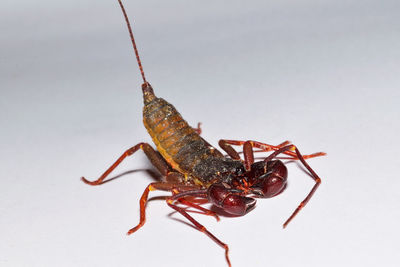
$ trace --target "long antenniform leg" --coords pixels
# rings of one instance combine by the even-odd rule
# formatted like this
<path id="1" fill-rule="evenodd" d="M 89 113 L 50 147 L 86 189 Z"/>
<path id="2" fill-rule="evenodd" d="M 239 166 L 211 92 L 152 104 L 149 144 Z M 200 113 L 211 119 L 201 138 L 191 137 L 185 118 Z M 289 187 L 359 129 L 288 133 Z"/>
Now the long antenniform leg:
<path id="1" fill-rule="evenodd" d="M 252 144 L 252 141 L 245 141 L 227 140 L 221 139 L 218 144 L 232 159 L 239 160 L 241 159 L 239 153 L 230 145 L 238 145 L 236 146 L 244 145 L 246 142 Z M 276 146 L 275 146 L 268 145 L 272 148 L 270 149 L 263 148 L 262 150 L 256 151 L 254 152 L 267 152 L 273 150 L 272 146 L 278 149 L 291 143 L 288 141 L 284 141 L 284 142 Z"/>
<path id="2" fill-rule="evenodd" d="M 281 148 L 277 150 L 266 158 L 265 161 L 267 162 L 278 156 L 279 154 L 291 151 L 295 151 L 297 157 L 300 161 L 310 173 L 312 178 L 314 179 L 315 183 L 311 190 L 306 197 L 300 204 L 287 220 L 285 222 L 282 227 L 285 228 L 289 223 L 299 212 L 308 202 L 311 198 L 321 183 L 321 179 L 309 165 L 305 160 L 303 155 L 300 152 L 296 146 L 292 145 L 288 145 Z"/>
<path id="3" fill-rule="evenodd" d="M 233 149 L 231 145 L 239 146 L 243 146 L 246 143 L 250 144 L 253 147 L 258 148 L 265 152 L 274 151 L 276 151 L 291 143 L 288 141 L 286 141 L 276 146 L 256 141 L 247 140 L 249 141 L 229 140 L 225 140 L 223 139 L 219 141 L 219 144 L 224 151 L 228 153 L 228 155 L 234 159 L 240 159 L 240 157 L 238 153 Z M 303 155 L 303 159 L 307 159 L 315 157 L 327 155 L 323 152 L 319 152 L 308 155 Z M 289 159 L 298 160 L 300 160 L 299 159 L 296 153 L 292 151 L 285 151 L 281 153 L 291 156 Z"/>

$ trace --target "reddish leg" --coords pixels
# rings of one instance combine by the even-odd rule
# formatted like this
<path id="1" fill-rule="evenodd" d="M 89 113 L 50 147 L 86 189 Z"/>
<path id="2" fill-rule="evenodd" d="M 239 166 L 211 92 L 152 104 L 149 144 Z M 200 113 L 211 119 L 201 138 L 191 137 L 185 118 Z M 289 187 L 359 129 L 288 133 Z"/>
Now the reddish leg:
<path id="1" fill-rule="evenodd" d="M 227 144 L 232 145 L 242 146 L 243 145 L 247 142 L 249 142 L 252 146 L 253 147 L 261 149 L 266 152 L 279 150 L 280 148 L 289 143 L 289 141 L 286 141 L 282 143 L 277 146 L 267 144 L 255 141 L 247 141 L 227 140 L 219 140 Z M 304 155 L 302 158 L 307 159 L 315 157 L 327 155 L 323 152 L 319 152 L 308 155 Z M 299 160 L 296 153 L 292 151 L 285 151 L 284 154 L 291 156 L 291 158 L 289 159 Z"/>
<path id="2" fill-rule="evenodd" d="M 94 181 L 89 181 L 83 177 L 81 178 L 84 183 L 91 185 L 98 185 L 102 184 L 104 180 L 122 161 L 127 157 L 131 155 L 137 151 L 137 150 L 142 149 L 153 165 L 159 170 L 162 175 L 167 175 L 170 169 L 168 165 L 158 152 L 153 149 L 149 144 L 145 143 L 140 143 L 130 148 L 123 153 L 116 161 L 116 162 L 103 173 L 100 178 Z"/>
<path id="3" fill-rule="evenodd" d="M 197 204 L 189 201 L 183 198 L 180 199 L 178 199 L 178 203 L 179 202 L 187 206 L 200 210 L 200 212 L 195 211 L 191 210 L 188 210 L 188 212 L 196 212 L 204 215 L 211 216 L 215 217 L 218 222 L 220 219 L 218 215 L 214 212 L 208 209 L 204 208 Z"/>
<path id="4" fill-rule="evenodd" d="M 309 193 L 292 214 L 283 225 L 284 229 L 289 223 L 298 213 L 308 202 L 311 198 L 321 183 L 321 179 L 319 177 L 309 165 L 305 160 L 299 150 L 295 146 L 295 151 L 297 155 L 298 158 L 311 174 L 315 182 L 315 184 Z"/>
<path id="5" fill-rule="evenodd" d="M 146 207 L 148 200 L 148 196 L 150 191 L 160 190 L 163 191 L 168 191 L 175 192 L 192 190 L 198 188 L 194 186 L 178 185 L 180 184 L 164 183 L 157 182 L 155 183 L 150 183 L 145 189 L 140 199 L 140 220 L 138 224 L 127 232 L 128 236 L 129 235 L 135 232 L 139 229 L 145 224 L 146 218 L 146 212 L 145 214 Z"/>
<path id="6" fill-rule="evenodd" d="M 255 141 L 250 141 L 254 147 L 256 147 L 267 151 L 274 150 L 278 150 L 288 143 L 288 141 L 286 141 L 281 144 L 277 146 L 271 146 L 271 145 Z M 303 159 L 307 159 L 315 157 L 327 155 L 323 152 L 317 152 L 312 154 L 303 156 L 302 155 Z M 291 151 L 287 151 L 283 153 L 294 157 L 292 158 L 298 160 L 299 160 L 297 153 L 295 153 Z M 272 149 L 269 148 L 271 147 Z"/>
<path id="7" fill-rule="evenodd" d="M 265 152 L 267 152 L 275 150 L 275 151 L 281 148 L 282 144 L 286 144 L 290 141 L 286 141 L 277 146 L 266 144 L 255 141 L 250 141 L 228 140 L 220 140 L 221 143 L 221 141 L 224 143 L 228 145 L 243 146 L 246 142 L 250 143 L 252 147 L 255 147 L 260 149 Z M 288 151 L 283 152 L 291 156 L 296 156 L 294 152 Z"/>
<path id="8" fill-rule="evenodd" d="M 200 121 L 197 125 L 197 128 L 193 128 L 197 133 L 198 134 L 200 135 L 202 132 L 201 126 L 201 122 Z"/>
<path id="9" fill-rule="evenodd" d="M 297 147 L 293 145 L 289 145 L 284 147 L 283 147 L 273 153 L 264 160 L 267 161 L 267 162 L 271 160 L 281 153 L 284 153 L 290 150 L 295 150 L 296 155 L 297 157 L 305 167 L 311 174 L 311 177 L 314 179 L 315 183 L 311 190 L 306 197 L 300 204 L 287 220 L 285 222 L 282 227 L 285 228 L 289 223 L 299 212 L 308 202 L 311 198 L 321 183 L 321 179 L 319 177 L 309 165 L 305 160 L 304 157 L 297 148 Z"/>
<path id="10" fill-rule="evenodd" d="M 280 144 L 276 146 L 278 147 L 283 147 L 291 143 L 291 142 L 287 140 L 283 142 Z"/>
<path id="11" fill-rule="evenodd" d="M 231 146 L 231 144 L 236 145 L 243 145 L 244 163 L 246 170 L 250 170 L 251 165 L 254 163 L 254 153 L 257 152 L 263 152 L 267 151 L 265 149 L 261 150 L 254 151 L 253 148 L 253 142 L 251 141 L 241 142 L 243 141 L 224 140 L 220 140 L 219 142 L 219 146 L 232 158 L 236 160 L 240 160 L 241 159 L 238 152 Z M 278 149 L 290 143 L 289 141 L 286 141 L 276 146 L 274 146 Z M 269 151 L 274 149 L 271 148 Z"/>
<path id="12" fill-rule="evenodd" d="M 182 208 L 174 204 L 174 199 L 178 199 L 182 197 L 183 196 L 193 194 L 190 192 L 183 192 L 183 193 L 175 195 L 168 199 L 167 200 L 167 204 L 181 214 L 191 222 L 195 227 L 195 228 L 204 233 L 220 246 L 225 249 L 225 254 L 226 260 L 229 266 L 230 267 L 231 267 L 231 265 L 229 257 L 229 249 L 228 245 L 224 243 L 216 237 L 210 232 L 202 225 L 192 217 Z M 197 192 L 193 192 L 194 195 Z"/>
<path id="13" fill-rule="evenodd" d="M 200 212 L 191 210 L 188 210 L 188 212 L 196 212 L 201 214 L 215 217 L 217 221 L 220 221 L 219 217 L 216 213 L 212 211 L 202 207 L 193 201 L 190 201 L 184 198 L 180 198 L 182 199 L 178 199 L 179 202 L 189 207 L 191 207 L 200 210 Z M 172 172 L 167 175 L 166 179 L 167 183 L 172 183 L 181 185 L 181 190 L 184 183 L 185 183 L 184 179 L 184 175 L 178 172 Z M 174 195 L 181 193 L 178 188 L 174 188 L 172 191 Z M 202 199 L 206 201 L 202 203 L 208 203 L 209 202 L 205 199 Z M 187 189 L 187 187 L 183 188 L 183 189 Z"/>
<path id="14" fill-rule="evenodd" d="M 183 191 L 180 193 L 175 194 L 167 199 L 167 204 L 192 222 L 197 229 L 203 232 L 207 235 L 219 245 L 225 249 L 225 254 L 227 262 L 231 266 L 228 254 L 229 250 L 228 246 L 217 238 L 212 234 L 203 226 L 200 224 L 192 217 L 182 208 L 172 203 L 176 200 L 186 205 L 187 203 L 184 199 L 183 203 L 182 200 L 185 196 L 205 197 L 208 189 L 197 189 L 197 190 L 193 187 L 190 191 L 189 186 L 185 186 L 173 184 L 163 183 L 150 183 L 146 188 L 141 197 L 140 202 L 140 221 L 138 225 L 128 231 L 127 234 L 129 235 L 135 232 L 143 226 L 146 220 L 145 210 L 148 199 L 148 195 L 150 191 L 159 190 L 176 192 Z M 199 206 L 193 203 L 190 203 L 190 206 L 198 208 Z M 199 208 L 203 209 L 202 207 Z"/>
<path id="15" fill-rule="evenodd" d="M 250 144 L 252 147 L 252 142 L 250 141 L 245 141 L 247 142 L 242 141 L 226 140 L 221 139 L 219 142 L 219 145 L 232 159 L 239 160 L 241 159 L 239 153 L 230 145 L 236 145 L 240 146 L 245 144 L 246 142 Z M 282 147 L 290 143 L 289 141 L 286 141 L 282 143 L 274 147 L 278 148 Z M 253 151 L 256 152 L 265 152 L 268 150 L 263 149 L 261 150 Z M 252 148 L 247 148 L 248 152 L 250 152 L 249 150 L 251 149 L 252 151 Z M 270 151 L 274 149 L 271 149 L 267 151 Z M 250 154 L 254 154 L 252 153 L 247 153 Z M 245 155 L 245 159 L 246 161 L 246 157 Z M 245 150 L 245 148 L 242 149 Z M 242 152 L 245 153 L 245 151 Z"/>
<path id="16" fill-rule="evenodd" d="M 288 141 L 285 141 L 283 142 L 280 144 L 275 146 L 279 148 L 280 148 L 284 146 L 288 145 L 292 142 Z M 262 152 L 266 152 L 265 150 L 261 149 L 259 150 L 254 150 L 254 153 Z"/>

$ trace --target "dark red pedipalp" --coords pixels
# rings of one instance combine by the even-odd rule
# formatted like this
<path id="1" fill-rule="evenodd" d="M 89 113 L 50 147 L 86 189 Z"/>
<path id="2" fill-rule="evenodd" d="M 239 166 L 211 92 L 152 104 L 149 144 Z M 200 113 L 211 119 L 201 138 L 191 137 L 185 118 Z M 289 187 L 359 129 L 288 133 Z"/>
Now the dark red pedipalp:
<path id="1" fill-rule="evenodd" d="M 240 216 L 244 215 L 254 207 L 257 201 L 252 197 L 262 198 L 270 198 L 282 192 L 286 186 L 287 178 L 287 169 L 281 160 L 272 160 L 268 162 L 264 161 L 255 162 L 249 166 L 250 170 L 238 177 L 236 177 L 229 183 L 215 183 L 210 186 L 207 191 L 207 197 L 210 202 L 230 214 Z M 250 195 L 251 197 L 247 197 L 246 195 Z"/>
<path id="2" fill-rule="evenodd" d="M 207 197 L 210 202 L 211 203 L 227 212 L 227 213 L 239 216 L 245 215 L 249 210 L 255 206 L 256 200 L 250 197 L 242 196 L 243 191 L 236 189 L 232 189 L 229 185 L 222 183 L 218 183 L 216 184 L 212 184 L 208 189 L 207 193 Z"/>
<path id="3" fill-rule="evenodd" d="M 268 162 L 262 161 L 266 166 L 266 172 L 262 174 L 257 177 L 252 177 L 253 182 L 250 187 L 252 192 L 258 197 L 267 198 L 273 197 L 279 194 L 285 189 L 287 181 L 287 169 L 283 162 L 279 160 L 273 160 Z"/>

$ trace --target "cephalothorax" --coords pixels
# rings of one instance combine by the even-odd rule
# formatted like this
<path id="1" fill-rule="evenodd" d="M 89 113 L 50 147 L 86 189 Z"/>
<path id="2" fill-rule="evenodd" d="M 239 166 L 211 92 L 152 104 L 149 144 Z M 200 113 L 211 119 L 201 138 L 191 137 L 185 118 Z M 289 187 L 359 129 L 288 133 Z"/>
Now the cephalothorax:
<path id="1" fill-rule="evenodd" d="M 285 189 L 287 182 L 287 170 L 284 164 L 277 156 L 284 154 L 288 159 L 300 161 L 310 173 L 315 182 L 315 184 L 309 193 L 283 225 L 285 227 L 306 204 L 312 196 L 322 181 L 306 162 L 305 159 L 324 155 L 326 153 L 320 152 L 309 155 L 302 155 L 294 145 L 287 141 L 275 146 L 254 141 L 220 140 L 219 145 L 228 155 L 224 156 L 219 150 L 212 146 L 200 136 L 201 128 L 192 128 L 171 104 L 160 98 L 156 97 L 151 86 L 146 80 L 127 15 L 121 1 L 118 0 L 123 12 L 129 31 L 143 81 L 142 88 L 144 101 L 143 116 L 143 122 L 157 149 L 157 152 L 148 143 L 140 143 L 125 151 L 109 169 L 98 179 L 91 182 L 82 177 L 83 181 L 90 185 L 101 185 L 104 180 L 126 157 L 131 155 L 138 150 L 142 149 L 151 162 L 163 176 L 163 181 L 149 184 L 144 191 L 140 200 L 140 221 L 138 225 L 128 231 L 128 234 L 132 234 L 145 224 L 145 209 L 149 192 L 155 190 L 169 191 L 173 194 L 166 199 L 168 205 L 188 219 L 196 228 L 207 235 L 218 244 L 225 249 L 225 256 L 229 266 L 231 266 L 228 254 L 228 246 L 212 234 L 187 212 L 191 212 L 182 206 L 190 207 L 195 209 L 202 214 L 214 216 L 219 220 L 218 216 L 215 212 L 200 206 L 199 202 L 204 203 L 204 200 L 233 215 L 240 216 L 244 215 L 256 205 L 256 198 L 269 198 L 278 195 Z M 253 153 L 260 151 L 267 152 L 274 151 L 262 161 L 255 162 Z M 243 161 L 237 151 L 231 146 L 243 146 Z M 257 147 L 257 151 L 252 150 Z"/>

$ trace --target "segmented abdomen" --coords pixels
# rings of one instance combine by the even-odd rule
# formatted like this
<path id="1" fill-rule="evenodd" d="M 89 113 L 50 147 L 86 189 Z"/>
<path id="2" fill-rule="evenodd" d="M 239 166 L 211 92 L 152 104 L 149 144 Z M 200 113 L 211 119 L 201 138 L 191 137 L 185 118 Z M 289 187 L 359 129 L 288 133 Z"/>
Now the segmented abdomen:
<path id="1" fill-rule="evenodd" d="M 209 157 L 222 157 L 218 151 L 217 152 L 199 136 L 193 128 L 188 125 L 188 124 L 174 107 L 162 98 L 155 98 L 150 102 L 145 105 L 143 111 L 143 119 L 145 127 L 151 136 L 158 150 L 161 154 L 173 168 L 187 175 L 192 175 L 195 167 L 199 163 Z"/>

